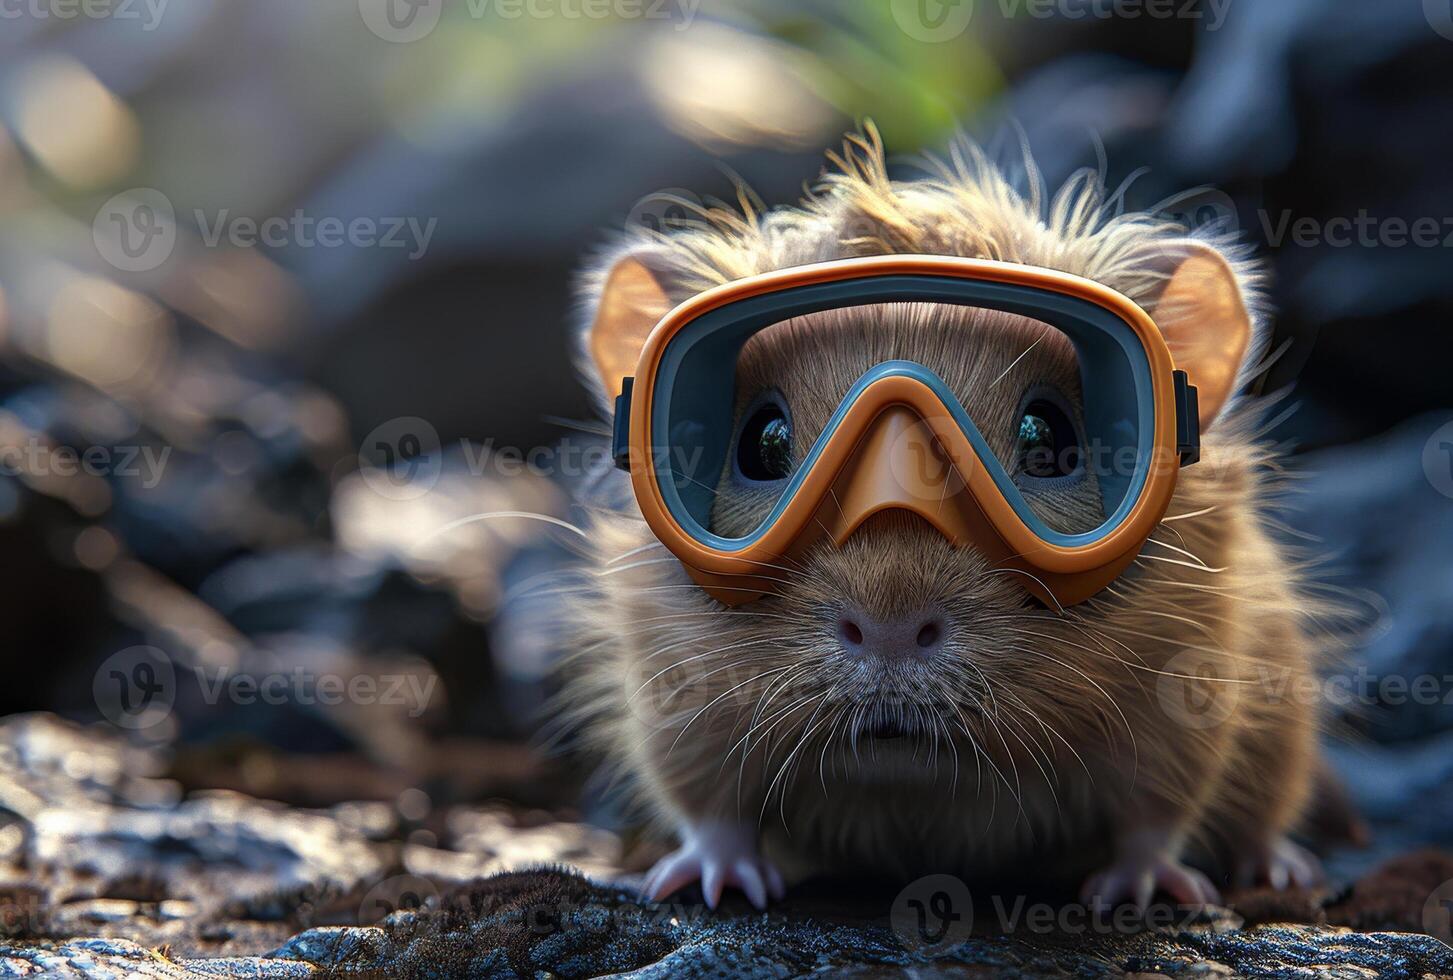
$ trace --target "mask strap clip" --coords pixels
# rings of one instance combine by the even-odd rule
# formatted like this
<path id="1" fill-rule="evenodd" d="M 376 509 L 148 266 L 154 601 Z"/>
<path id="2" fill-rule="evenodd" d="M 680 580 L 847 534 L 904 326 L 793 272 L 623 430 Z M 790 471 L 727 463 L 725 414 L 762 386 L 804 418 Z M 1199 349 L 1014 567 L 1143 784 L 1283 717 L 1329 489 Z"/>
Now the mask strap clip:
<path id="1" fill-rule="evenodd" d="M 1200 433 L 1198 395 L 1197 388 L 1190 384 L 1187 372 L 1176 369 L 1173 373 L 1176 414 L 1176 427 L 1177 449 L 1182 467 L 1190 465 L 1200 460 Z"/>
<path id="2" fill-rule="evenodd" d="M 634 379 L 630 377 L 622 378 L 621 393 L 615 398 L 612 434 L 612 457 L 617 468 L 630 471 L 629 424 L 631 400 Z"/>

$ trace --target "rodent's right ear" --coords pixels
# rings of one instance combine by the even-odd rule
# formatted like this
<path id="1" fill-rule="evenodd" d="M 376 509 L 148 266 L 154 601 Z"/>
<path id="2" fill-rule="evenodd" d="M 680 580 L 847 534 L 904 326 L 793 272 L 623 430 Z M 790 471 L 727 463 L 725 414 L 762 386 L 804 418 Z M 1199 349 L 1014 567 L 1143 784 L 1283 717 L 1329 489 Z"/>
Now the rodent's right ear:
<path id="1" fill-rule="evenodd" d="M 649 251 L 631 251 L 617 257 L 586 283 L 589 322 L 584 335 L 584 349 L 598 385 L 596 393 L 608 408 L 620 392 L 622 378 L 633 374 L 647 337 L 654 326 L 676 304 L 668 290 L 674 277 L 662 257 Z"/>
<path id="2" fill-rule="evenodd" d="M 1226 405 L 1245 387 L 1256 358 L 1256 329 L 1236 266 L 1212 243 L 1189 238 L 1162 243 L 1155 263 L 1165 280 L 1151 312 L 1170 349 L 1177 367 L 1186 371 L 1191 383 L 1198 387 L 1201 429 L 1209 430 Z"/>

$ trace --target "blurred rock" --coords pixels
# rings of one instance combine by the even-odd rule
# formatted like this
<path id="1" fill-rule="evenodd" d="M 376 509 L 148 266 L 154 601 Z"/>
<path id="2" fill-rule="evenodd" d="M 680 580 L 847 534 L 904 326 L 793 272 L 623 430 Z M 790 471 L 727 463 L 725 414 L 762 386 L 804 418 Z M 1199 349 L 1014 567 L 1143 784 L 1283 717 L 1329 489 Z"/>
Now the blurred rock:
<path id="1" fill-rule="evenodd" d="M 1446 573 L 1453 541 L 1453 457 L 1446 443 L 1453 447 L 1453 412 L 1415 418 L 1376 440 L 1299 457 L 1286 520 L 1307 539 L 1293 542 L 1309 553 L 1324 556 L 1316 573 L 1325 595 L 1352 608 L 1363 625 L 1354 636 L 1354 645 L 1326 666 L 1336 685 L 1328 687 L 1335 730 L 1351 737 L 1334 741 L 1329 750 L 1356 806 L 1373 827 L 1374 850 L 1338 854 L 1335 867 L 1355 875 L 1383 857 L 1427 843 L 1453 845 L 1453 719 L 1453 578 Z"/>
<path id="2" fill-rule="evenodd" d="M 614 835 L 563 820 L 545 811 L 515 811 L 502 803 L 485 809 L 437 806 L 418 788 L 400 788 L 388 802 L 350 801 L 325 811 L 294 808 L 226 790 L 183 794 L 178 783 L 160 777 L 167 767 L 166 752 L 133 747 L 101 727 L 83 728 L 40 713 L 0 721 L 0 934 L 36 940 L 93 935 L 137 941 L 216 956 L 238 948 L 256 952 L 280 941 L 290 923 L 366 921 L 377 891 L 401 876 L 432 892 L 500 870 L 572 861 L 606 875 L 619 873 L 620 842 Z M 516 778 L 518 786 L 479 784 L 458 793 L 470 797 L 488 788 L 528 798 L 527 782 L 540 780 L 538 764 L 526 772 L 499 757 L 473 753 L 493 780 Z M 439 763 L 443 774 L 464 758 L 445 752 Z"/>
<path id="3" fill-rule="evenodd" d="M 138 874 L 147 876 L 150 898 L 184 898 L 214 910 L 224 905 L 245 910 L 244 918 L 279 918 L 290 913 L 307 894 L 345 892 L 382 873 L 382 861 L 365 839 L 327 818 L 231 794 L 202 795 L 180 801 L 177 784 L 155 778 L 158 758 L 38 714 L 0 720 L 0 763 L 6 775 L 0 805 L 23 819 L 27 840 L 17 863 L 49 884 L 51 901 L 119 897 L 118 891 L 135 893 Z"/>

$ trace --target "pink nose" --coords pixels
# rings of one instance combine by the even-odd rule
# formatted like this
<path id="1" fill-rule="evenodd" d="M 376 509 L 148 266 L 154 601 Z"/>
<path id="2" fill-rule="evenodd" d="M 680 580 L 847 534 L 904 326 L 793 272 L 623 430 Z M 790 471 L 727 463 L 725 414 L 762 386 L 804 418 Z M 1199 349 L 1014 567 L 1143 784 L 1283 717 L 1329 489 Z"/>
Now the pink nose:
<path id="1" fill-rule="evenodd" d="M 837 635 L 844 651 L 854 657 L 875 658 L 887 661 L 931 658 L 941 652 L 945 631 L 943 617 L 935 612 L 921 610 L 913 613 L 883 618 L 870 616 L 854 607 L 843 610 L 838 620 Z"/>

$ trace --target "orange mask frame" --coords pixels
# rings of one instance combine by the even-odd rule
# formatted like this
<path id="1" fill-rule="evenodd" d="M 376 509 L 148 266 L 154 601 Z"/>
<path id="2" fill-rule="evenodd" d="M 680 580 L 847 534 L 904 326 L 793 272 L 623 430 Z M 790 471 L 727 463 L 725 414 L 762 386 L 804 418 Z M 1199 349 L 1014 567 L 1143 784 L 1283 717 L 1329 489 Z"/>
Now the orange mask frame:
<path id="1" fill-rule="evenodd" d="M 920 255 L 889 255 L 838 260 L 771 272 L 727 283 L 693 296 L 667 313 L 646 338 L 633 378 L 626 379 L 617 402 L 615 453 L 629 468 L 636 500 L 651 531 L 707 593 L 727 605 L 738 605 L 778 591 L 789 562 L 826 538 L 839 546 L 871 516 L 893 508 L 915 513 L 957 546 L 977 547 L 995 567 L 1014 570 L 1030 594 L 1054 608 L 1083 602 L 1110 584 L 1136 556 L 1170 504 L 1180 467 L 1198 456 L 1196 390 L 1176 368 L 1169 348 L 1151 317 L 1130 298 L 1093 280 L 1053 270 L 992 260 Z M 712 546 L 684 526 L 665 501 L 653 455 L 654 400 L 663 356 L 677 334 L 706 314 L 741 300 L 808 286 L 885 276 L 931 276 L 999 283 L 1087 301 L 1128 326 L 1146 355 L 1152 409 L 1148 463 L 1134 501 L 1112 529 L 1080 544 L 1050 541 L 1030 527 L 1010 502 L 939 393 L 916 377 L 880 376 L 858 392 L 785 506 L 750 543 L 730 550 Z"/>

